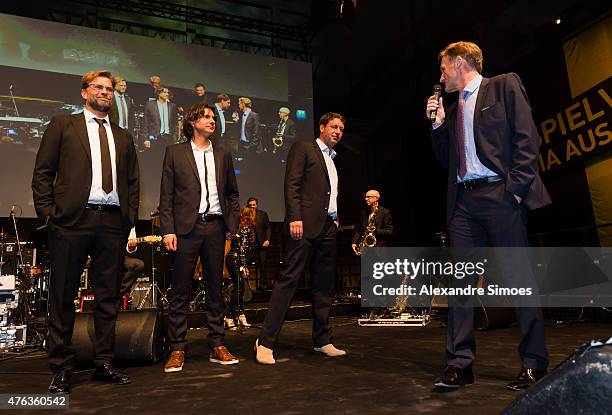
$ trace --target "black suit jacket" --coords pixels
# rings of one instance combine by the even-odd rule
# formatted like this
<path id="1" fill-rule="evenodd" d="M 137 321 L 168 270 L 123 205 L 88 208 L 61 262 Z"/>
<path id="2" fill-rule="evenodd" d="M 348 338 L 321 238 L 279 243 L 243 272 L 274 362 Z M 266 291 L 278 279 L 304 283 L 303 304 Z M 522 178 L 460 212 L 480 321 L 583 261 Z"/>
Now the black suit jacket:
<path id="1" fill-rule="evenodd" d="M 202 190 L 196 163 L 190 141 L 169 146 L 166 149 L 163 165 L 160 195 L 160 204 L 159 209 L 161 224 L 161 231 L 163 235 L 171 234 L 186 235 L 192 230 L 196 222 L 200 203 Z M 218 144 L 213 144 L 213 151 L 215 166 L 216 183 L 222 212 L 227 229 L 232 233 L 237 233 L 240 212 L 239 203 L 239 194 L 235 176 L 231 153 Z"/>
<path id="2" fill-rule="evenodd" d="M 390 210 L 379 205 L 377 215 L 375 221 L 374 220 L 376 229 L 374 235 L 376 236 L 377 242 L 376 246 L 387 246 L 388 241 L 393 233 L 393 227 L 392 218 Z M 356 231 L 352 241 L 353 244 L 358 244 L 367 227 L 369 221 L 370 209 L 366 211 L 361 211 L 360 221 L 356 227 Z"/>
<path id="3" fill-rule="evenodd" d="M 249 142 L 257 142 L 259 137 L 260 119 L 259 114 L 251 110 L 247 118 L 244 128 L 246 136 Z M 239 122 L 242 129 L 242 119 L 239 120 Z"/>
<path id="4" fill-rule="evenodd" d="M 290 141 L 296 138 L 296 133 L 295 122 L 289 118 L 288 118 L 285 123 L 285 129 L 283 134 L 283 138 L 286 140 Z"/>
<path id="5" fill-rule="evenodd" d="M 144 129 L 144 135 L 143 140 L 147 140 L 149 136 L 158 136 L 161 128 L 161 120 L 159 110 L 157 104 L 157 100 L 149 101 L 145 104 L 144 121 L 145 128 Z M 171 102 L 168 102 L 168 106 L 170 134 L 172 138 L 173 143 L 177 141 L 178 135 L 178 121 L 177 108 L 175 104 Z"/>
<path id="6" fill-rule="evenodd" d="M 257 209 L 256 212 L 256 220 L 255 227 L 258 246 L 262 246 L 263 242 L 270 240 L 271 236 L 271 231 L 269 218 L 267 212 Z"/>
<path id="7" fill-rule="evenodd" d="M 514 73 L 509 73 L 490 78 L 483 78 L 476 101 L 473 129 L 477 156 L 481 163 L 504 179 L 506 191 L 523 198 L 523 202 L 528 209 L 537 209 L 552 202 L 537 171 L 540 139 L 531 113 L 531 109 L 525 89 L 518 75 Z M 447 222 L 451 219 L 455 204 L 457 188 L 458 155 L 456 141 L 456 102 L 446 110 L 445 121 L 440 127 L 432 131 L 432 143 L 434 151 L 441 164 L 449 169 L 447 185 Z"/>
<path id="8" fill-rule="evenodd" d="M 290 221 L 303 221 L 303 236 L 310 239 L 315 238 L 320 234 L 324 227 L 330 202 L 331 190 L 326 164 L 321 150 L 316 141 L 300 141 L 295 142 L 291 147 L 287 159 L 284 187 L 285 203 L 286 210 L 284 231 L 288 233 Z"/>
<path id="9" fill-rule="evenodd" d="M 133 101 L 126 93 L 125 95 L 126 109 L 128 120 L 128 130 L 133 131 L 135 124 L 134 106 Z M 113 95 L 112 104 L 108 114 L 111 122 L 112 123 L 119 125 L 119 105 L 115 95 Z"/>
<path id="10" fill-rule="evenodd" d="M 215 119 L 216 123 L 215 130 L 213 137 L 213 140 L 218 140 L 223 137 L 222 133 L 221 135 L 222 128 L 221 123 L 222 125 L 222 121 L 220 117 L 218 107 L 217 109 L 216 105 L 212 105 L 212 107 L 214 111 Z M 228 114 L 226 110 L 224 113 L 224 118 Z"/>
<path id="11" fill-rule="evenodd" d="M 36 159 L 32 182 L 34 206 L 39 217 L 52 219 L 54 223 L 66 227 L 74 225 L 80 218 L 88 201 L 92 183 L 91 152 L 84 114 L 80 114 L 56 116 L 52 119 L 43 136 Z M 129 230 L 136 221 L 139 204 L 139 173 L 137 156 L 131 135 L 111 122 L 116 154 L 117 189 L 124 226 Z"/>

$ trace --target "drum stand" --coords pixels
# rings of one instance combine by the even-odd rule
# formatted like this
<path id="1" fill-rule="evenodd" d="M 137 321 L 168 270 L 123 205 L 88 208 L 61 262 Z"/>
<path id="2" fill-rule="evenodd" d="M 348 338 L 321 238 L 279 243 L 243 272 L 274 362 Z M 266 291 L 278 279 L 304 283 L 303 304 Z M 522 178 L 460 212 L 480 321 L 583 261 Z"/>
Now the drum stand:
<path id="1" fill-rule="evenodd" d="M 155 308 L 165 309 L 169 304 L 166 294 L 159 288 L 156 275 L 157 271 L 155 263 L 155 256 L 158 249 L 154 242 L 151 246 L 151 283 L 149 287 L 137 307 L 139 310 L 143 305 L 150 292 L 152 296 L 152 306 Z M 151 221 L 151 234 L 155 235 L 156 228 L 155 223 L 156 222 L 154 218 L 159 218 L 159 212 L 155 211 L 150 213 Z"/>

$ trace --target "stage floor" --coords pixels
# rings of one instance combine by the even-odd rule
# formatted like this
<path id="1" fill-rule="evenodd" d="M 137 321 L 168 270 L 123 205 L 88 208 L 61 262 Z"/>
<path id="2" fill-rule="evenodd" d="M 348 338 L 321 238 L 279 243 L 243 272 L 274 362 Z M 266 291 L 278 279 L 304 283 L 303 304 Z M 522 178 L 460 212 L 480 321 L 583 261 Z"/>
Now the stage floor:
<path id="1" fill-rule="evenodd" d="M 497 414 L 519 394 L 505 390 L 505 384 L 517 374 L 520 366 L 516 350 L 519 339 L 519 328 L 503 329 L 477 333 L 478 349 L 477 361 L 474 367 L 476 383 L 452 393 L 440 393 L 433 390 L 432 382 L 443 370 L 443 354 L 446 331 L 436 320 L 424 328 L 386 327 L 358 327 L 356 318 L 337 317 L 333 319 L 336 345 L 349 351 L 346 357 L 335 359 L 323 357 L 313 352 L 310 337 L 311 321 L 286 322 L 275 354 L 278 363 L 271 367 L 255 364 L 252 347 L 258 333 L 258 328 L 252 328 L 242 333 L 230 332 L 226 337 L 226 345 L 240 360 L 240 364 L 226 367 L 209 362 L 204 330 L 190 330 L 185 368 L 182 372 L 166 374 L 162 371 L 163 361 L 153 366 L 121 368 L 133 380 L 131 385 L 120 386 L 93 383 L 89 379 L 90 371 L 82 370 L 73 378 L 76 383 L 70 396 L 70 409 L 61 413 L 98 414 L 322 414 L 396 414 L 400 413 Z M 0 363 L 0 389 L 1 393 L 39 394 L 46 393 L 50 377 L 45 355 L 38 352 L 28 356 Z M 612 324 L 581 323 L 564 327 L 547 326 L 546 332 L 552 368 L 558 364 L 577 347 L 588 340 L 612 335 Z"/>

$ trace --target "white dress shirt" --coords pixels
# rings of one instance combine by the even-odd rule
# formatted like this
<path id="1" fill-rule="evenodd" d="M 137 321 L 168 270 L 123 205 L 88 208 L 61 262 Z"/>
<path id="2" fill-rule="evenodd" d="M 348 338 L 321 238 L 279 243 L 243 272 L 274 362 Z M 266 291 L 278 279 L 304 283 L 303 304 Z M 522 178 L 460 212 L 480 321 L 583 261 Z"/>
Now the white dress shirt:
<path id="1" fill-rule="evenodd" d="M 329 148 L 317 137 L 316 141 L 318 145 L 321 150 L 325 161 L 330 183 L 331 190 L 329 207 L 328 208 L 328 213 L 333 219 L 337 219 L 337 206 L 338 184 L 338 178 L 337 171 L 334 164 L 333 159 L 336 155 L 336 153 L 333 149 Z"/>
<path id="2" fill-rule="evenodd" d="M 107 135 L 110 155 L 112 172 L 113 190 L 107 194 L 102 188 L 102 168 L 100 144 L 99 131 L 99 125 L 95 120 L 96 116 L 91 112 L 85 108 L 84 112 L 91 154 L 92 176 L 91 188 L 88 200 L 88 203 L 95 204 L 103 204 L 120 205 L 117 189 L 117 180 L 116 157 L 115 143 L 108 115 L 103 118 L 105 121 L 104 126 Z"/>
<path id="3" fill-rule="evenodd" d="M 198 213 L 204 213 L 207 205 L 206 199 L 207 193 L 206 194 L 205 167 L 204 162 L 206 161 L 208 184 L 208 197 L 210 205 L 207 213 L 222 215 L 216 181 L 215 165 L 212 141 L 206 149 L 200 149 L 192 139 L 191 146 L 196 163 L 201 186 L 201 198 Z"/>

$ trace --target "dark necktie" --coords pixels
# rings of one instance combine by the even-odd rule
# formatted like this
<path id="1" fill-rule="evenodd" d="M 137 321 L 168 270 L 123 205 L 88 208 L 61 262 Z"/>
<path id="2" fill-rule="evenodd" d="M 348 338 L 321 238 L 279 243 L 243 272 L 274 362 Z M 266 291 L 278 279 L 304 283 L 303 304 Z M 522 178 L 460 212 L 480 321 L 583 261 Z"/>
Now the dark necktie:
<path id="1" fill-rule="evenodd" d="M 93 119 L 98 123 L 99 127 L 98 131 L 99 133 L 100 147 L 101 159 L 102 181 L 102 188 L 104 192 L 108 194 L 112 192 L 113 188 L 112 171 L 110 153 L 108 139 L 106 131 L 104 124 L 107 120 L 95 118 Z"/>
<path id="2" fill-rule="evenodd" d="M 127 119 L 126 102 L 124 96 L 125 95 L 120 95 L 121 99 L 120 101 L 122 112 L 122 117 L 123 123 L 122 128 L 127 128 Z"/>
<path id="3" fill-rule="evenodd" d="M 206 152 L 205 150 L 204 155 L 204 156 L 205 178 L 204 176 L 206 191 L 206 207 L 204 213 L 204 214 L 208 213 L 210 207 L 209 196 L 208 177 L 208 171 L 206 159 Z"/>
<path id="4" fill-rule="evenodd" d="M 277 129 L 277 134 L 280 135 L 282 134 L 285 123 L 284 121 L 280 121 L 278 126 Z"/>
<path id="5" fill-rule="evenodd" d="M 466 159 L 465 149 L 466 143 L 464 119 L 465 91 L 460 91 L 459 96 L 457 108 L 457 118 L 456 122 L 457 138 L 457 148 L 459 159 L 459 168 L 458 170 L 460 180 L 467 174 Z"/>

